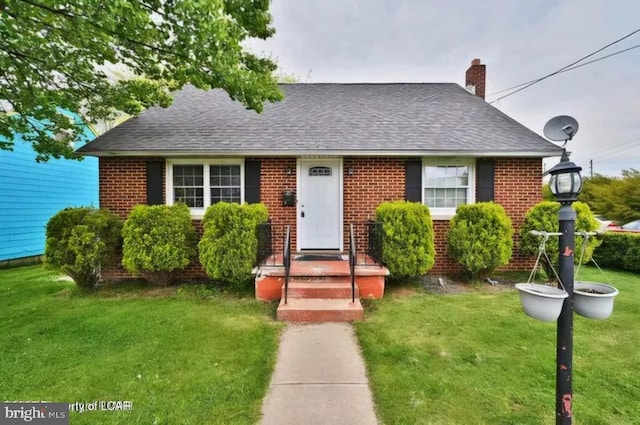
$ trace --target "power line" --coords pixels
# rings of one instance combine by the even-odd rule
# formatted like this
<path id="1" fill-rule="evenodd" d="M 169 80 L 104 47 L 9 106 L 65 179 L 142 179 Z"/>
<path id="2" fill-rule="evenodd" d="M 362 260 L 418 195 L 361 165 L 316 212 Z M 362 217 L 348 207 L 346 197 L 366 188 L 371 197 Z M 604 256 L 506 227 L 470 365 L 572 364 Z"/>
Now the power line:
<path id="1" fill-rule="evenodd" d="M 633 147 L 623 150 L 616 150 L 603 154 L 597 155 L 596 160 L 599 161 L 607 161 L 615 159 L 623 159 L 632 160 L 637 162 L 637 159 L 634 159 L 634 156 L 640 153 L 639 147 Z"/>
<path id="2" fill-rule="evenodd" d="M 618 43 L 631 36 L 639 32 L 640 32 L 640 28 L 635 30 L 619 39 L 618 39 L 595 51 L 567 65 L 556 71 L 537 79 L 532 82 L 527 84 L 512 92 L 500 97 L 497 99 L 488 103 L 494 103 L 506 98 L 526 89 L 539 82 L 558 74 L 567 69 L 590 57 L 591 57 L 613 45 Z"/>
<path id="3" fill-rule="evenodd" d="M 617 149 L 613 150 L 604 154 L 593 155 L 588 154 L 584 156 L 592 157 L 599 163 L 611 161 L 628 161 L 637 163 L 637 156 L 640 152 L 637 147 L 632 147 L 623 150 Z"/>
<path id="4" fill-rule="evenodd" d="M 621 50 L 599 58 L 568 68 L 556 73 L 558 74 L 570 71 L 608 58 L 638 48 L 640 48 L 640 44 L 638 44 L 622 50 Z M 522 83 L 518 84 L 514 86 L 501 90 L 495 92 L 487 95 L 489 97 L 523 86 L 527 84 L 535 82 L 535 79 Z"/>
<path id="5" fill-rule="evenodd" d="M 560 73 L 590 57 L 606 49 L 611 46 L 620 42 L 627 38 L 628 38 L 637 33 L 640 32 L 640 28 L 639 28 L 626 35 L 615 41 L 579 59 L 564 67 L 559 70 L 547 75 L 537 79 L 516 90 L 501 97 L 489 103 L 493 103 L 524 90 L 529 87 L 552 76 L 556 75 Z"/>
<path id="6" fill-rule="evenodd" d="M 621 176 L 623 170 L 638 169 L 636 165 L 631 162 L 627 161 L 623 159 L 617 159 L 613 158 L 608 160 L 600 161 L 596 160 L 597 162 L 594 161 L 594 174 L 599 174 L 607 176 L 607 175 L 612 176 L 612 170 L 616 170 L 614 175 Z M 610 171 L 604 175 L 602 170 L 606 170 L 607 169 Z"/>
<path id="7" fill-rule="evenodd" d="M 624 160 L 633 161 L 637 162 L 637 160 L 632 157 L 639 152 L 633 148 L 632 149 L 623 151 L 617 151 L 602 155 L 597 156 L 595 159 L 597 161 Z"/>
<path id="8" fill-rule="evenodd" d="M 640 137 L 636 137 L 632 139 L 631 139 L 608 146 L 604 147 L 605 148 L 598 149 L 594 152 L 591 154 L 598 155 L 602 153 L 606 155 L 607 154 L 612 152 L 612 149 L 626 148 L 628 146 L 636 145 L 636 148 L 640 147 L 634 142 L 640 141 Z"/>
<path id="9" fill-rule="evenodd" d="M 632 159 L 636 153 L 640 153 L 640 146 L 637 141 L 640 141 L 640 137 L 634 137 L 636 138 L 626 140 L 606 147 L 602 149 L 596 149 L 595 151 L 581 152 L 582 156 L 590 157 L 596 159 L 590 159 L 599 165 L 613 161 L 634 161 Z M 592 170 L 596 166 L 592 165 Z"/>

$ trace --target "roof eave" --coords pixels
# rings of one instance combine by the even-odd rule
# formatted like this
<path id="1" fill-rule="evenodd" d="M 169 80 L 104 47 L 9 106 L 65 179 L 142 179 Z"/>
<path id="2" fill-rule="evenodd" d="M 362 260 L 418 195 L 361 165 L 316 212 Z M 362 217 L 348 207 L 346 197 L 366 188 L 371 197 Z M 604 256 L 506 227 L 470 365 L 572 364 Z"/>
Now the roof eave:
<path id="1" fill-rule="evenodd" d="M 543 150 L 503 151 L 451 150 L 447 151 L 439 150 L 396 150 L 392 151 L 372 150 L 271 150 L 187 151 L 180 151 L 176 150 L 168 151 L 87 151 L 79 150 L 78 153 L 84 156 L 109 157 L 169 157 L 173 158 L 210 157 L 289 157 L 312 156 L 332 156 L 403 157 L 421 157 L 425 156 L 438 157 L 509 157 L 532 158 L 544 158 L 562 155 L 562 148 Z"/>

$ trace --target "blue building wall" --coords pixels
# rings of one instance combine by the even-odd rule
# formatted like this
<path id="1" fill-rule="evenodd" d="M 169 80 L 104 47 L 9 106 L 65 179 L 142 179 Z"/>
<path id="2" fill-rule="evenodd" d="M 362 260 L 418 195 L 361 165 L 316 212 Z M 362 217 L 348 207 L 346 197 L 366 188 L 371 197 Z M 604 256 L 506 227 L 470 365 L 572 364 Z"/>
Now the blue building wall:
<path id="1" fill-rule="evenodd" d="M 0 151 L 0 261 L 28 257 L 43 254 L 45 245 L 45 225 L 55 213 L 67 207 L 86 206 L 98 206 L 98 159 L 87 157 L 81 161 L 58 159 L 52 159 L 45 163 L 37 163 L 30 143 L 25 143 L 19 137 L 15 142 L 13 151 Z M 96 137 L 90 129 L 86 127 L 85 132 L 86 142 Z M 76 144 L 76 149 L 80 147 L 84 143 Z"/>

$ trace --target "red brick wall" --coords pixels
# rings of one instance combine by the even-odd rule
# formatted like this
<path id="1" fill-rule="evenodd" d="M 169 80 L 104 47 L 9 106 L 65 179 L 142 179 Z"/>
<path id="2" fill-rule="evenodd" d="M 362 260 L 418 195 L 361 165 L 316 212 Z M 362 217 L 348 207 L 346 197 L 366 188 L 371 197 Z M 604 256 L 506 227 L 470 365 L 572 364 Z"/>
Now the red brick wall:
<path id="1" fill-rule="evenodd" d="M 100 204 L 101 208 L 109 209 L 125 220 L 132 208 L 136 206 L 147 202 L 146 187 L 146 161 L 164 161 L 163 158 L 106 158 L 99 158 Z M 130 274 L 124 269 L 118 259 L 117 265 L 102 269 L 102 278 L 107 281 L 131 278 Z M 187 280 L 195 280 L 207 278 L 200 264 L 196 261 L 188 266 L 185 270 L 180 273 L 180 279 Z M 194 225 L 199 236 L 202 234 L 202 228 L 201 221 L 195 220 Z M 163 194 L 165 190 L 164 172 L 163 174 Z"/>
<path id="2" fill-rule="evenodd" d="M 360 158 L 348 157 L 344 159 L 343 191 L 344 223 L 346 228 L 350 224 L 354 224 L 357 237 L 356 244 L 360 252 L 365 249 L 366 239 L 365 235 L 366 229 L 363 223 L 375 217 L 375 210 L 378 205 L 386 201 L 405 200 L 405 160 L 394 158 Z M 344 249 L 348 251 L 348 229 L 344 230 Z M 353 174 L 349 176 L 349 169 L 353 169 Z"/>
<path id="3" fill-rule="evenodd" d="M 495 202 L 503 206 L 510 218 L 515 231 L 514 236 L 514 248 L 511 262 L 506 268 L 512 270 L 518 270 L 529 269 L 533 266 L 534 262 L 531 258 L 521 255 L 517 249 L 520 241 L 519 230 L 523 222 L 526 212 L 534 205 L 542 200 L 542 159 L 510 159 L 504 158 L 495 160 Z"/>
<path id="4" fill-rule="evenodd" d="M 285 225 L 291 225 L 292 236 L 291 247 L 295 251 L 296 243 L 296 206 L 283 206 L 283 192 L 286 190 L 296 191 L 297 180 L 296 165 L 296 158 L 261 158 L 261 185 L 260 192 L 261 202 L 267 206 L 272 222 L 273 228 L 274 248 L 276 252 L 281 253 L 283 248 L 284 228 Z"/>
<path id="5" fill-rule="evenodd" d="M 111 210 L 116 213 L 124 220 L 133 207 L 139 204 L 146 204 L 146 162 L 157 158 L 100 158 L 100 203 L 102 207 Z M 276 252 L 281 252 L 284 233 L 284 225 L 292 224 L 292 246 L 295 250 L 296 235 L 295 231 L 296 207 L 286 207 L 282 205 L 282 191 L 287 190 L 296 190 L 296 158 L 283 158 L 271 159 L 261 159 L 261 200 L 268 208 L 274 227 L 274 239 Z M 180 279 L 193 280 L 207 278 L 199 262 L 191 263 L 180 275 Z M 117 266 L 107 268 L 102 272 L 104 280 L 119 280 L 131 277 L 119 263 Z M 201 220 L 193 220 L 199 237 L 203 232 Z"/>
<path id="6" fill-rule="evenodd" d="M 509 264 L 503 269 L 512 270 L 530 269 L 535 261 L 529 257 L 522 256 L 519 252 L 518 247 L 520 238 L 518 231 L 524 220 L 524 216 L 529 208 L 542 200 L 542 160 L 537 158 L 496 158 L 494 164 L 494 202 L 503 206 L 512 222 L 515 231 L 514 236 L 513 254 Z M 431 272 L 448 273 L 460 272 L 460 268 L 452 259 L 447 256 L 447 248 L 446 235 L 449 225 L 449 221 L 434 221 L 434 230 L 436 237 L 436 263 Z"/>
<path id="7" fill-rule="evenodd" d="M 365 158 L 345 157 L 344 162 L 344 224 L 361 224 L 374 216 L 375 208 L 382 202 L 404 199 L 405 169 L 404 158 Z M 517 230 L 523 221 L 524 215 L 530 207 L 541 200 L 541 179 L 542 161 L 538 159 L 499 159 L 495 159 L 495 202 L 503 205 L 515 228 L 513 257 L 507 269 L 526 269 L 532 266 L 533 260 L 520 255 L 517 248 L 519 238 Z M 158 158 L 100 158 L 100 202 L 102 207 L 112 210 L 124 219 L 135 205 L 146 203 L 146 161 Z M 292 248 L 296 247 L 296 206 L 282 206 L 282 193 L 286 190 L 296 190 L 296 158 L 261 158 L 261 199 L 268 209 L 274 225 L 274 238 L 276 253 L 281 251 L 285 225 L 289 223 L 292 227 Z M 446 235 L 449 221 L 433 221 L 436 238 L 436 263 L 432 271 L 439 273 L 457 272 L 460 268 L 447 256 Z M 199 263 L 193 263 L 179 277 L 185 280 L 199 279 L 206 277 Z M 116 280 L 130 276 L 119 266 L 103 270 L 105 280 Z M 364 249 L 364 227 L 359 225 L 357 243 L 360 250 Z M 203 231 L 201 222 L 196 219 L 195 224 L 199 234 Z M 348 246 L 348 232 L 344 231 L 345 250 Z M 351 167 L 353 174 L 348 174 Z"/>
<path id="8" fill-rule="evenodd" d="M 110 210 L 125 219 L 133 207 L 140 204 L 146 204 L 146 161 L 163 161 L 163 158 L 99 158 L 99 190 L 100 206 Z M 164 176 L 163 178 L 163 189 L 164 187 Z"/>
<path id="9" fill-rule="evenodd" d="M 146 161 L 151 158 L 101 158 L 99 160 L 99 196 L 101 208 L 107 209 L 117 214 L 122 220 L 126 218 L 132 208 L 139 204 L 146 204 Z M 103 268 L 101 277 L 105 280 L 117 280 L 124 279 L 130 276 L 121 265 L 119 257 L 117 265 Z"/>

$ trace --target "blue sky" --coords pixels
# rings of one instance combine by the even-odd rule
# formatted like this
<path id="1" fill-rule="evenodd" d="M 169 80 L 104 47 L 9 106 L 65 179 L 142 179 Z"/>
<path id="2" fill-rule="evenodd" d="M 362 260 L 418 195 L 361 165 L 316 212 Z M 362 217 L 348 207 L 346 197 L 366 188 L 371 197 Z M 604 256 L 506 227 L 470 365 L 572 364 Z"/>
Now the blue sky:
<path id="1" fill-rule="evenodd" d="M 548 74 L 639 28 L 640 2 L 633 0 L 522 0 L 453 0 L 449 2 L 434 0 L 273 0 L 271 8 L 277 35 L 265 42 L 251 42 L 251 49 L 276 58 L 282 73 L 297 75 L 302 82 L 454 82 L 464 85 L 464 74 L 472 59 L 479 58 L 487 65 L 487 94 L 492 93 Z M 585 174 L 589 174 L 589 161 L 593 160 L 594 172 L 607 175 L 618 175 L 622 169 L 640 168 L 640 47 L 591 65 L 553 77 L 493 105 L 541 135 L 545 121 L 557 115 L 571 115 L 581 124 L 578 134 L 568 145 L 573 161 L 582 166 Z M 593 58 L 640 44 L 640 32 L 613 46 Z M 547 160 L 548 167 L 554 165 L 558 159 Z M 491 101 L 500 96 L 488 96 L 487 100 Z"/>

